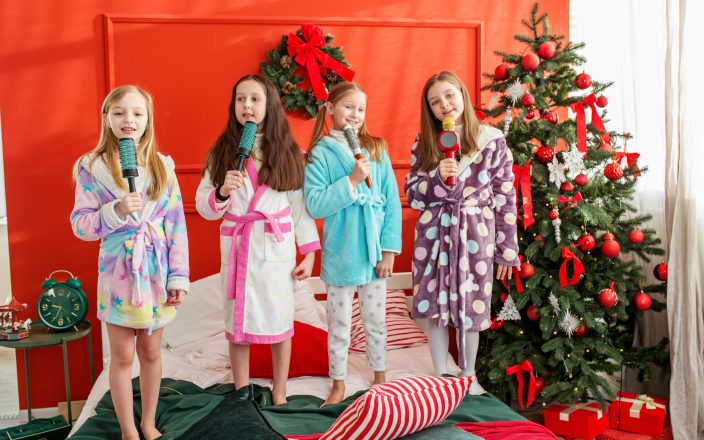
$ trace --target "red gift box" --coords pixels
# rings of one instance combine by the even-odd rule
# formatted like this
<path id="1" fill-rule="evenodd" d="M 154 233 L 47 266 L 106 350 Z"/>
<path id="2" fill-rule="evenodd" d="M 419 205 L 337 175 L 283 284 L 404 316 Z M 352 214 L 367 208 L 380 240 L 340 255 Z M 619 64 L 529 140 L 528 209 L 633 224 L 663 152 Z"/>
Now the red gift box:
<path id="1" fill-rule="evenodd" d="M 596 437 L 596 440 L 673 440 L 672 428 L 668 426 L 663 431 L 661 434 L 654 436 L 627 432 L 614 429 L 608 429 Z"/>
<path id="2" fill-rule="evenodd" d="M 655 397 L 651 397 L 646 395 L 636 395 L 635 393 L 619 392 L 618 394 L 619 398 L 613 401 L 609 408 L 610 427 L 614 429 L 653 436 L 661 434 L 664 430 L 667 412 L 667 400 Z"/>
<path id="3" fill-rule="evenodd" d="M 553 433 L 570 438 L 577 438 L 590 440 L 606 430 L 609 426 L 609 420 L 605 411 L 603 411 L 598 403 L 591 401 L 568 405 L 564 405 L 554 404 L 543 411 L 545 426 L 550 429 Z"/>

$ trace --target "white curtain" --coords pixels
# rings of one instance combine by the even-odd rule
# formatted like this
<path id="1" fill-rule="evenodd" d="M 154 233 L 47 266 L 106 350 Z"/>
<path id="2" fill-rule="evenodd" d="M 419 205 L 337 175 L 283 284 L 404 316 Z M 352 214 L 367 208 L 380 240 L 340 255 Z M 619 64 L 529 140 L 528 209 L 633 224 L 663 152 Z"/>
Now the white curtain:
<path id="1" fill-rule="evenodd" d="M 651 170 L 640 178 L 635 202 L 641 212 L 652 214 L 654 219 L 646 226 L 654 228 L 663 241 L 670 269 L 666 313 L 646 313 L 640 323 L 637 344 L 652 345 L 663 336 L 669 336 L 672 371 L 669 387 L 671 419 L 676 440 L 704 438 L 704 305 L 701 273 L 704 262 L 704 197 L 698 194 L 704 187 L 704 140 L 701 108 L 704 104 L 704 90 L 698 77 L 704 69 L 701 50 L 697 48 L 704 39 L 704 4 L 698 0 L 622 0 L 571 0 L 571 41 L 584 41 L 587 45 L 583 53 L 587 59 L 584 69 L 594 79 L 616 83 L 605 93 L 609 99 L 607 128 L 634 134 L 627 149 L 641 154 L 640 162 Z M 655 384 L 644 389 L 657 395 L 667 395 L 668 390 Z M 658 261 L 643 264 L 648 274 Z"/>

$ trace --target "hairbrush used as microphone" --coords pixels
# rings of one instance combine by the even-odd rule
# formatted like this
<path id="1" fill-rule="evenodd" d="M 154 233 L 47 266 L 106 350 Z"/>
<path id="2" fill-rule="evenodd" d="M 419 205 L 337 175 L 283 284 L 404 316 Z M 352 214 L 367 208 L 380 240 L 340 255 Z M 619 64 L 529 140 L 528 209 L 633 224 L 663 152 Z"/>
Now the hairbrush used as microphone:
<path id="1" fill-rule="evenodd" d="M 455 121 L 449 116 L 442 120 L 443 130 L 438 134 L 439 149 L 445 153 L 445 158 L 455 158 L 458 151 L 460 151 L 459 139 L 459 135 L 455 128 Z M 448 176 L 445 183 L 449 186 L 454 186 L 456 183 L 456 176 Z"/>
<path id="2" fill-rule="evenodd" d="M 119 159 L 120 161 L 123 177 L 127 178 L 130 193 L 136 192 L 135 178 L 138 176 L 138 168 L 136 150 L 134 140 L 131 138 L 121 138 L 118 142 Z"/>
<path id="3" fill-rule="evenodd" d="M 343 133 L 352 152 L 355 159 L 360 159 L 364 157 L 355 131 L 351 125 L 346 125 L 343 129 Z M 369 188 L 372 188 L 372 184 L 371 177 L 368 175 L 365 179 L 366 183 Z"/>
<path id="4" fill-rule="evenodd" d="M 246 121 L 243 128 L 237 152 L 238 160 L 236 168 L 237 171 L 242 171 L 246 159 L 250 157 L 257 131 L 257 124 L 251 121 Z"/>

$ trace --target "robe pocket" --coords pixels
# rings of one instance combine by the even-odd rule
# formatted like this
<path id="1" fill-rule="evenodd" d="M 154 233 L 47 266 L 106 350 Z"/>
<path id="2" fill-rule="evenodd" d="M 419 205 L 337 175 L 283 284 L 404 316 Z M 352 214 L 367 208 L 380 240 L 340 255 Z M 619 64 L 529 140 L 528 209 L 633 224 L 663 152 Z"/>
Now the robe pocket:
<path id="1" fill-rule="evenodd" d="M 489 258 L 493 257 L 496 243 L 495 226 L 495 222 L 493 218 L 487 218 L 481 215 L 471 215 L 467 216 L 467 250 L 470 255 L 481 258 Z"/>
<path id="2" fill-rule="evenodd" d="M 290 222 L 286 223 L 278 223 L 280 229 L 283 237 L 281 242 L 278 241 L 273 229 L 269 223 L 265 223 L 264 232 L 264 251 L 266 261 L 275 262 L 282 262 L 289 261 L 295 258 L 295 248 L 294 237 L 292 231 L 292 226 Z"/>

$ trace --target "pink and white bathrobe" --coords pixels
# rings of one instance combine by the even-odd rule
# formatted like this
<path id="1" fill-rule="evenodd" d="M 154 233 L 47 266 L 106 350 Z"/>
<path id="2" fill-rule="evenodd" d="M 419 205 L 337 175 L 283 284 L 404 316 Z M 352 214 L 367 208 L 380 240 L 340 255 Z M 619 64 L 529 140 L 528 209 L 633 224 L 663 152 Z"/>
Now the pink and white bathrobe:
<path id="1" fill-rule="evenodd" d="M 258 182 L 257 166 L 252 158 L 245 160 L 248 175 L 243 186 L 234 192 L 226 202 L 220 204 L 215 197 L 216 187 L 212 185 L 208 173 L 204 176 L 197 191 L 196 208 L 204 218 L 211 220 L 224 218 L 220 228 L 221 268 L 221 281 L 224 294 L 224 305 L 226 336 L 230 342 L 238 344 L 274 344 L 285 340 L 293 336 L 294 306 L 294 290 L 292 272 L 296 265 L 296 242 L 301 255 L 320 249 L 319 235 L 315 223 L 306 210 L 302 189 L 285 192 L 276 191 Z"/>

